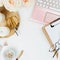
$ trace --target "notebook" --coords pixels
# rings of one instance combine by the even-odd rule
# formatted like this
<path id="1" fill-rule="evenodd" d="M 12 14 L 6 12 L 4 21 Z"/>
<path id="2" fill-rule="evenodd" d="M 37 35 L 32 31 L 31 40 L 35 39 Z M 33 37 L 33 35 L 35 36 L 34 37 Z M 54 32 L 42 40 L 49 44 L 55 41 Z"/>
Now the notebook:
<path id="1" fill-rule="evenodd" d="M 56 16 L 57 18 L 59 14 L 60 16 L 60 2 L 59 4 L 60 0 L 36 0 L 35 3 L 35 5 L 32 13 L 32 17 L 31 18 L 35 21 L 41 23 L 49 23 L 53 21 L 51 21 L 52 19 L 52 16 L 54 18 L 55 16 L 55 19 L 52 20 L 54 20 L 56 19 Z M 47 20 L 49 18 L 51 18 L 51 19 L 51 20 L 48 20 L 48 21 L 44 18 L 47 16 Z M 52 9 L 51 10 L 51 8 L 52 8 Z M 47 15 L 48 14 L 48 17 Z"/>
<path id="2" fill-rule="evenodd" d="M 52 49 L 54 49 L 54 45 L 59 39 L 60 41 L 60 18 L 57 19 L 52 22 L 48 24 L 43 27 L 42 26 L 42 30 L 48 41 Z M 58 53 L 56 55 L 58 58 Z"/>

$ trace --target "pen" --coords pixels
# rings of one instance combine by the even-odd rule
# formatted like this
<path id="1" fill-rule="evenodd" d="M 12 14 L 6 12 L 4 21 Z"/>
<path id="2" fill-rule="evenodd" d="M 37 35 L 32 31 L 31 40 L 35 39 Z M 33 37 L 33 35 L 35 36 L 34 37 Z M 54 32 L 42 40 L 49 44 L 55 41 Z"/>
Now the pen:
<path id="1" fill-rule="evenodd" d="M 15 59 L 17 60 L 22 56 L 24 51 L 22 50 L 19 54 L 17 58 Z"/>

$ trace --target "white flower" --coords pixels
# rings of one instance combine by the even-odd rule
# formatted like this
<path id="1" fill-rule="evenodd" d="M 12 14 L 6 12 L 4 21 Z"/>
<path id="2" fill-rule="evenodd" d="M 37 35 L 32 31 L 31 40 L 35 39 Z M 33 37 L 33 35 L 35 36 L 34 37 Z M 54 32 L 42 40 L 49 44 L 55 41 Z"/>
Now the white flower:
<path id="1" fill-rule="evenodd" d="M 32 5 L 34 2 L 34 0 L 20 0 L 22 1 L 22 5 L 27 7 Z"/>
<path id="2" fill-rule="evenodd" d="M 7 10 L 11 12 L 16 11 L 18 11 L 19 7 L 20 9 L 21 4 L 21 0 L 4 0 L 3 2 L 4 6 Z"/>
<path id="3" fill-rule="evenodd" d="M 29 4 L 31 0 L 22 0 L 22 4 L 24 5 L 28 5 Z"/>

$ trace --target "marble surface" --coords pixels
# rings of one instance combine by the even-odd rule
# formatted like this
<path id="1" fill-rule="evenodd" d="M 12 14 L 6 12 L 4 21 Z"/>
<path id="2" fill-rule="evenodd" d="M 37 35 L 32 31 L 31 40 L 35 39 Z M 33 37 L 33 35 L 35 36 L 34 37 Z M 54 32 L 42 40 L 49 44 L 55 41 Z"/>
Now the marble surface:
<path id="1" fill-rule="evenodd" d="M 47 40 L 44 35 L 41 28 L 43 27 L 41 26 L 44 26 L 39 23 L 37 23 L 33 21 L 32 20 L 31 16 L 34 4 L 33 2 L 32 5 L 28 7 L 21 7 L 19 11 L 19 12 L 21 19 L 20 21 L 21 23 L 17 32 L 18 32 L 19 36 L 18 36 L 15 34 L 9 38 L 1 38 L 0 40 L 0 44 L 3 45 L 6 40 L 8 44 L 8 45 L 13 46 L 14 46 L 20 50 L 18 51 L 24 50 L 24 52 L 22 56 L 19 60 L 57 60 L 55 56 L 55 58 L 51 57 L 54 55 L 51 53 L 49 53 L 49 51 L 50 45 L 49 45 Z M 3 58 L 2 60 L 4 60 Z"/>

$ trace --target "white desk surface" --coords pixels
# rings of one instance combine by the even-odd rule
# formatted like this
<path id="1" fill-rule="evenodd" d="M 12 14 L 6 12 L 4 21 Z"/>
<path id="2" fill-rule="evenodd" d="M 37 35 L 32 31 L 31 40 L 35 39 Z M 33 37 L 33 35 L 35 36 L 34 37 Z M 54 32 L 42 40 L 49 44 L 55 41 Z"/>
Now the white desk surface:
<path id="1" fill-rule="evenodd" d="M 24 54 L 23 55 L 20 59 L 21 60 L 57 60 L 55 56 L 55 58 L 52 58 L 53 54 L 51 53 L 49 53 L 50 44 L 49 46 L 48 42 L 45 37 L 43 33 L 41 27 L 43 26 L 41 24 L 31 21 L 31 17 L 30 19 L 32 11 L 33 7 L 34 6 L 31 6 L 27 8 L 21 8 L 19 11 L 21 19 L 21 22 L 19 30 L 20 30 L 19 35 L 17 38 L 16 34 L 13 36 L 9 38 L 1 40 L 0 38 L 0 41 L 7 40 L 8 44 L 12 46 L 12 45 L 16 47 L 17 47 L 22 50 L 23 49 L 24 50 Z"/>

